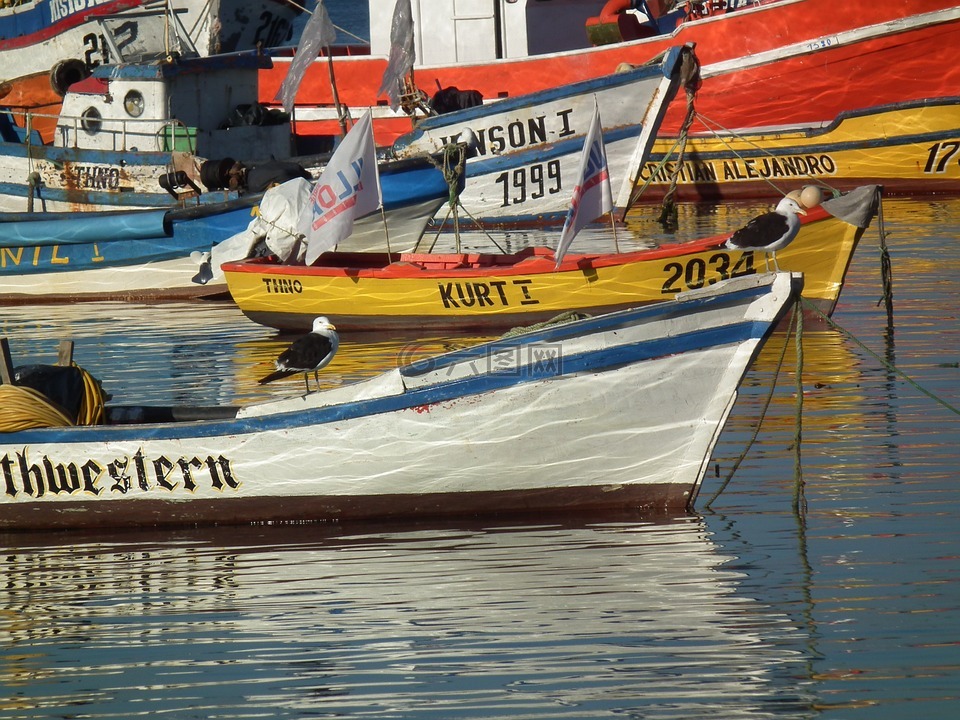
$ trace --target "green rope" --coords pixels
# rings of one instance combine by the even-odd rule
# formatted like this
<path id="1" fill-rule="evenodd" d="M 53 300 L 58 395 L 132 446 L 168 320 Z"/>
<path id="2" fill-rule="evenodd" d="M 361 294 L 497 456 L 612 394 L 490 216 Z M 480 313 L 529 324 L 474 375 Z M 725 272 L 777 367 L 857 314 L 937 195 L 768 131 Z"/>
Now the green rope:
<path id="1" fill-rule="evenodd" d="M 507 338 L 559 324 L 585 319 L 589 317 L 589 315 L 576 311 L 567 311 L 545 321 L 529 325 L 515 327 L 507 330 L 500 338 Z"/>
<path id="2" fill-rule="evenodd" d="M 839 325 L 806 299 L 800 298 L 806 308 L 811 310 L 833 328 L 841 332 L 847 337 L 880 362 L 882 366 L 891 372 L 899 376 L 911 386 L 937 403 L 955 414 L 960 415 L 960 410 L 924 388 L 894 365 L 888 362 L 843 327 Z"/>
<path id="3" fill-rule="evenodd" d="M 756 441 L 774 396 L 778 379 L 781 372 L 790 338 L 791 332 L 798 314 L 798 304 L 793 305 L 790 323 L 771 384 L 769 393 L 761 410 L 753 434 L 736 460 L 721 485 L 705 504 L 703 509 L 709 509 L 712 504 L 722 493 L 726 488 L 739 467 Z"/>
<path id="4" fill-rule="evenodd" d="M 798 517 L 805 516 L 807 508 L 804 492 L 805 483 L 803 476 L 801 458 L 802 430 L 803 404 L 803 383 L 802 379 L 803 357 L 803 312 L 796 313 L 796 331 L 795 335 L 796 353 L 796 367 L 795 371 L 796 389 L 795 429 L 794 442 L 794 490 L 792 506 L 793 511 Z"/>

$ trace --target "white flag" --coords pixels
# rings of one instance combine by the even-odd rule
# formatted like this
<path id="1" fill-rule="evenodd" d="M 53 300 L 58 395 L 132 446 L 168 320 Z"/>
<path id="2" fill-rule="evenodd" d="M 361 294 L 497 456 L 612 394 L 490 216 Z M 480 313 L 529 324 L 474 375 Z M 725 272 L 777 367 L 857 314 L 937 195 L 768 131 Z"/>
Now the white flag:
<path id="1" fill-rule="evenodd" d="M 299 230 L 305 237 L 307 245 L 305 261 L 308 265 L 313 263 L 321 253 L 332 248 L 352 234 L 354 220 L 378 209 L 382 203 L 371 114 L 370 110 L 353 126 L 338 146 L 312 191 L 309 204 L 300 217 Z"/>
<path id="2" fill-rule="evenodd" d="M 612 194 L 598 107 L 595 107 L 595 114 L 589 130 L 586 136 L 580 162 L 579 181 L 573 191 L 571 206 L 568 212 L 555 255 L 557 268 L 561 263 L 563 257 L 575 236 L 584 225 L 613 210 Z"/>
<path id="3" fill-rule="evenodd" d="M 304 27 L 297 50 L 282 84 L 274 100 L 281 100 L 284 110 L 288 113 L 292 112 L 296 93 L 309 66 L 317 57 L 321 47 L 328 47 L 334 43 L 336 38 L 336 31 L 330 19 L 322 0 L 318 0 L 312 15 Z"/>
<path id="4" fill-rule="evenodd" d="M 391 48 L 387 66 L 384 72 L 378 95 L 386 93 L 390 101 L 391 108 L 396 111 L 400 104 L 400 87 L 405 77 L 412 69 L 416 59 L 413 21 L 410 0 L 397 0 L 394 10 L 391 28 Z"/>

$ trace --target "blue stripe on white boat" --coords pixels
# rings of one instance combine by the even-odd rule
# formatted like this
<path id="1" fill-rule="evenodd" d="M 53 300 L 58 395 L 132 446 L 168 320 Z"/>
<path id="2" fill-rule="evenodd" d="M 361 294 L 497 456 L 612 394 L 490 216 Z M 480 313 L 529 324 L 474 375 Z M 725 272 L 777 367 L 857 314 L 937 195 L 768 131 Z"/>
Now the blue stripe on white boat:
<path id="1" fill-rule="evenodd" d="M 657 65 L 645 65 L 626 72 L 607 75 L 524 95 L 520 95 L 498 100 L 494 103 L 472 107 L 439 116 L 426 118 L 418 123 L 417 128 L 408 134 L 396 139 L 395 148 L 402 149 L 421 138 L 426 132 L 436 129 L 442 129 L 453 123 L 466 123 L 479 119 L 488 119 L 493 111 L 498 114 L 537 106 L 567 97 L 581 96 L 634 83 L 640 78 L 661 76 L 671 78 L 682 49 L 680 45 L 667 50 L 661 63 Z"/>
<path id="2" fill-rule="evenodd" d="M 735 343 L 762 336 L 770 327 L 767 323 L 744 321 L 739 323 L 626 345 L 565 356 L 559 363 L 537 363 L 497 373 L 486 373 L 435 384 L 389 396 L 312 409 L 232 420 L 164 425 L 130 426 L 97 426 L 65 429 L 57 428 L 24 431 L 8 435 L 9 441 L 26 446 L 30 444 L 99 441 L 115 442 L 154 439 L 175 439 L 184 440 L 222 435 L 258 434 L 266 431 L 342 421 L 450 401 L 512 386 L 561 376 L 600 371 L 628 363 Z M 610 330 L 644 316 L 660 314 L 667 316 L 712 303 L 721 304 L 715 296 L 691 301 L 679 309 L 671 302 L 668 309 L 656 306 L 606 315 L 576 325 L 575 335 L 585 334 L 585 327 Z M 527 345 L 557 336 L 541 330 L 511 344 Z M 501 343 L 479 345 L 470 349 L 475 355 L 485 356 Z M 732 302 L 731 298 L 725 296 L 722 303 Z M 401 368 L 401 372 L 409 374 L 409 368 Z"/>

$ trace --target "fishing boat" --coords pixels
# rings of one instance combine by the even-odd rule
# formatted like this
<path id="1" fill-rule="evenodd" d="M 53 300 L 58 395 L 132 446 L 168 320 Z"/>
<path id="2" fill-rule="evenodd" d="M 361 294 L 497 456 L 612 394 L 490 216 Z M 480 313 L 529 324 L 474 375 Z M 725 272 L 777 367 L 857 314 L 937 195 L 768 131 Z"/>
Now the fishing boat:
<path id="1" fill-rule="evenodd" d="M 188 31 L 191 42 L 202 56 L 285 45 L 294 39 L 295 27 L 305 11 L 301 3 L 281 0 L 225 0 L 212 4 L 204 0 L 171 0 L 167 2 L 136 0 L 99 0 L 95 2 L 61 2 L 57 0 L 21 0 L 0 6 L 0 81 L 6 90 L 2 103 L 44 113 L 57 114 L 62 99 L 70 85 L 89 76 L 95 66 L 116 63 L 112 45 L 102 32 L 98 17 L 119 16 L 126 29 L 124 39 L 127 44 L 137 36 L 131 30 L 142 12 L 165 11 L 179 18 Z M 170 50 L 180 51 L 175 44 Z"/>
<path id="2" fill-rule="evenodd" d="M 960 11 L 951 0 L 901 0 L 879 3 L 869 0 L 784 0 L 749 4 L 734 11 L 703 16 L 665 11 L 662 2 L 647 2 L 655 21 L 643 25 L 633 39 L 622 35 L 617 42 L 593 45 L 586 30 L 589 19 L 605 15 L 592 0 L 550 3 L 528 0 L 489 3 L 482 9 L 433 0 L 413 0 L 415 62 L 413 100 L 430 99 L 449 88 L 476 91 L 486 103 L 607 75 L 621 63 L 640 64 L 675 45 L 694 44 L 703 66 L 742 62 L 790 51 L 792 55 L 764 68 L 734 68 L 723 77 L 705 75 L 698 110 L 717 126 L 731 129 L 781 124 L 823 122 L 860 107 L 940 97 L 960 83 L 960 69 L 953 59 Z M 370 0 L 370 47 L 335 47 L 330 59 L 338 93 L 336 103 L 326 56 L 309 66 L 296 97 L 296 131 L 301 137 L 330 137 L 338 132 L 338 103 L 355 115 L 374 106 L 377 144 L 386 145 L 411 130 L 420 118 L 414 104 L 392 108 L 380 90 L 390 51 L 391 16 L 379 1 Z M 261 102 L 272 105 L 291 59 L 275 53 L 273 67 L 262 70 Z M 677 102 L 664 120 L 663 135 L 678 135 L 686 113 Z M 613 1 L 607 16 L 626 16 L 629 3 Z M 707 129 L 695 123 L 692 130 Z"/>
<path id="3" fill-rule="evenodd" d="M 770 127 L 762 129 L 720 130 L 689 135 L 682 158 L 673 150 L 674 139 L 658 138 L 639 176 L 639 200 L 660 200 L 671 190 L 676 201 L 716 200 L 775 197 L 797 182 L 815 182 L 843 192 L 865 184 L 882 184 L 885 196 L 931 194 L 957 194 L 960 190 L 960 158 L 957 153 L 960 130 L 960 98 L 954 96 L 877 106 L 843 113 L 830 122 Z"/>
<path id="4" fill-rule="evenodd" d="M 271 62 L 258 51 L 199 56 L 175 14 L 142 12 L 132 16 L 96 16 L 103 42 L 110 44 L 113 63 L 97 65 L 89 76 L 71 84 L 65 93 L 59 114 L 48 116 L 10 106 L 0 109 L 0 211 L 73 211 L 151 208 L 222 201 L 265 189 L 269 184 L 296 175 L 307 176 L 323 165 L 324 157 L 294 157 L 288 115 L 267 110 L 257 102 L 258 70 Z M 44 121 L 53 124 L 52 139 L 47 139 L 39 128 Z"/>
<path id="5" fill-rule="evenodd" d="M 404 365 L 356 384 L 243 407 L 206 408 L 190 417 L 185 409 L 105 408 L 106 424 L 31 428 L 29 416 L 0 437 L 0 530 L 20 530 L 384 519 L 450 516 L 505 516 L 543 512 L 683 511 L 692 505 L 745 372 L 774 325 L 796 299 L 802 278 L 786 273 L 771 273 L 733 279 L 651 306 L 551 326 Z M 21 385 L 2 385 L 4 414 L 9 414 Z"/>
<path id="6" fill-rule="evenodd" d="M 223 277 L 202 277 L 203 260 L 214 246 L 249 232 L 250 227 L 268 226 L 274 211 L 266 212 L 262 193 L 221 202 L 163 209 L 79 212 L 0 213 L 0 304 L 108 300 L 170 300 L 226 296 L 227 290 Z M 449 187 L 442 171 L 424 159 L 383 163 L 379 176 L 383 199 L 382 210 L 356 219 L 351 237 L 339 245 L 343 250 L 368 251 L 388 247 L 411 250 L 416 246 L 438 208 L 449 199 Z M 298 179 L 309 188 L 309 181 Z M 277 213 L 287 210 L 283 204 Z"/>
<path id="7" fill-rule="evenodd" d="M 390 149 L 389 157 L 406 158 L 438 153 L 453 143 L 464 143 L 471 149 L 464 166 L 468 179 L 458 198 L 465 212 L 458 218 L 463 227 L 513 225 L 561 221 L 569 206 L 569 193 L 577 179 L 585 138 L 595 116 L 599 115 L 604 139 L 608 172 L 618 198 L 627 199 L 661 125 L 665 111 L 683 83 L 696 77 L 696 58 L 693 48 L 677 46 L 645 65 L 598 78 L 424 119 L 414 131 L 396 140 Z M 442 223 L 449 217 L 447 212 L 436 219 Z"/>
<path id="8" fill-rule="evenodd" d="M 231 296 L 244 314 L 257 323 L 285 330 L 308 330 L 315 316 L 323 313 L 340 329 L 435 329 L 490 330 L 541 321 L 567 311 L 598 312 L 663 301 L 691 289 L 705 287 L 731 277 L 749 276 L 765 272 L 767 259 L 762 252 L 726 249 L 730 232 L 705 238 L 624 253 L 566 254 L 557 266 L 554 248 L 529 247 L 515 253 L 416 253 L 402 254 L 329 252 L 312 265 L 283 264 L 269 256 L 221 265 Z M 878 209 L 878 188 L 866 185 L 845 195 L 827 200 L 804 216 L 798 236 L 775 257 L 780 268 L 804 274 L 804 298 L 828 316 L 836 305 L 854 250 Z"/>

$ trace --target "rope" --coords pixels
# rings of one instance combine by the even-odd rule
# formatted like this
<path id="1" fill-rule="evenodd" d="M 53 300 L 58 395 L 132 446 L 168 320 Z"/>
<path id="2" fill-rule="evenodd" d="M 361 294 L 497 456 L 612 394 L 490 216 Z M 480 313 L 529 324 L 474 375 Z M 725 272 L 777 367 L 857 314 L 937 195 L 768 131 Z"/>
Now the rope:
<path id="1" fill-rule="evenodd" d="M 705 504 L 703 509 L 709 509 L 711 505 L 722 493 L 731 481 L 733 476 L 751 449 L 757 438 L 774 396 L 778 379 L 783 366 L 787 348 L 789 344 L 790 336 L 798 315 L 798 305 L 794 303 L 788 332 L 787 332 L 766 400 L 760 412 L 753 434 L 732 466 L 721 485 Z"/>
<path id="2" fill-rule="evenodd" d="M 718 140 L 739 160 L 744 161 L 744 157 L 734 149 L 731 145 L 720 133 L 722 132 L 751 146 L 769 157 L 777 157 L 767 149 L 743 136 L 707 118 L 698 112 L 696 117 L 713 135 Z M 829 189 L 835 196 L 841 192 L 818 176 L 815 177 L 805 172 L 805 177 Z M 780 195 L 787 194 L 768 178 L 764 177 L 763 180 Z"/>
<path id="3" fill-rule="evenodd" d="M 681 76 L 686 96 L 687 111 L 679 135 L 679 145 L 678 158 L 670 184 L 662 202 L 660 215 L 658 220 L 666 229 L 676 230 L 678 226 L 677 218 L 678 214 L 674 199 L 685 152 L 689 130 L 697 114 L 694 106 L 695 96 L 702 83 L 699 61 L 693 53 L 685 53 L 681 70 Z"/>
<path id="4" fill-rule="evenodd" d="M 73 419 L 68 416 L 66 411 L 37 390 L 29 387 L 6 384 L 0 385 L 0 432 L 15 432 L 30 429 L 53 427 L 86 426 L 102 424 L 104 419 L 104 396 L 99 382 L 85 370 L 74 365 L 80 371 L 84 387 L 83 395 L 77 418 Z"/>
<path id="5" fill-rule="evenodd" d="M 538 330 L 555 325 L 584 319 L 589 317 L 589 315 L 576 311 L 567 311 L 545 321 L 529 325 L 514 327 L 504 333 L 500 338 L 509 338 L 518 335 Z"/>
<path id="6" fill-rule="evenodd" d="M 897 375 L 917 390 L 937 403 L 955 414 L 960 415 L 960 409 L 952 405 L 921 386 L 897 367 L 880 356 L 843 327 L 838 324 L 805 298 L 800 299 L 806 308 L 815 313 L 834 329 L 838 330 L 872 356 L 887 370 Z"/>

